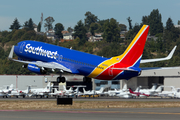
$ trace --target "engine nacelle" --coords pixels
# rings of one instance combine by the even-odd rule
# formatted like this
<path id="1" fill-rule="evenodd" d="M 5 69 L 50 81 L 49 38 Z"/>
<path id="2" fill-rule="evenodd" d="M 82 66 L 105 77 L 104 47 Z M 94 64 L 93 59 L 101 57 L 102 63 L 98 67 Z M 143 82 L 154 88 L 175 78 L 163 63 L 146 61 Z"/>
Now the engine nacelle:
<path id="1" fill-rule="evenodd" d="M 46 70 L 42 70 L 42 69 L 33 64 L 28 64 L 27 68 L 28 68 L 29 71 L 39 74 L 46 74 Z"/>

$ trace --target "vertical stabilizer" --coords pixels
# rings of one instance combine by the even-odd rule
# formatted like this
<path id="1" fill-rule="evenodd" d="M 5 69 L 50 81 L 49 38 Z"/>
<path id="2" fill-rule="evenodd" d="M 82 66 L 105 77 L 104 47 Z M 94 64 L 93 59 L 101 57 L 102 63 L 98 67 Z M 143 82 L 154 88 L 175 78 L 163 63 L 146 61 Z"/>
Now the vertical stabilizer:
<path id="1" fill-rule="evenodd" d="M 119 61 L 123 64 L 130 66 L 139 67 L 141 58 L 143 53 L 144 48 L 146 41 L 149 29 L 149 26 L 147 25 L 143 25 L 139 32 L 138 33 L 128 47 L 122 55 L 118 57 L 122 57 L 121 61 Z"/>

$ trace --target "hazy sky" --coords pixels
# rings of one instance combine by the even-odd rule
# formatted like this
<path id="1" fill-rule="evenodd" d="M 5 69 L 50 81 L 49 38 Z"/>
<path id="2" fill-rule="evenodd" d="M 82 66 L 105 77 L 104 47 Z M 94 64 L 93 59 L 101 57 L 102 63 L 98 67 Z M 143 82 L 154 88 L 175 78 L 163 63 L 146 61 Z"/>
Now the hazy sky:
<path id="1" fill-rule="evenodd" d="M 52 24 L 54 25 L 57 23 L 62 23 L 66 29 L 70 27 L 74 28 L 78 21 L 86 19 L 84 14 L 88 11 L 97 16 L 99 20 L 114 18 L 120 23 L 127 25 L 129 28 L 127 19 L 129 15 L 132 20 L 132 26 L 136 23 L 142 23 L 142 16 L 148 16 L 153 9 L 158 9 L 162 16 L 162 20 L 164 27 L 169 16 L 172 19 L 175 26 L 180 18 L 179 11 L 180 13 L 180 1 L 178 0 L 123 0 L 2 0 L 0 3 L 0 31 L 6 30 L 10 31 L 9 27 L 13 22 L 16 17 L 19 21 L 22 26 L 26 20 L 27 22 L 31 17 L 35 25 L 39 23 L 42 12 L 44 19 L 50 16 L 54 18 L 55 22 Z M 42 29 L 44 32 L 44 23 Z"/>

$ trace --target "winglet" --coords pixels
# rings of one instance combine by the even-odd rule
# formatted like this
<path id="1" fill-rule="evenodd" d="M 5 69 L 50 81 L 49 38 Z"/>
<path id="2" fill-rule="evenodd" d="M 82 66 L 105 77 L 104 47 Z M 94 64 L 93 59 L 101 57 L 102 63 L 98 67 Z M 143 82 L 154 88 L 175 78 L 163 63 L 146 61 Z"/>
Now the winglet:
<path id="1" fill-rule="evenodd" d="M 175 46 L 166 58 L 167 59 L 171 59 L 174 53 L 177 46 Z"/>
<path id="2" fill-rule="evenodd" d="M 13 45 L 9 54 L 8 58 L 9 60 L 13 59 L 14 47 L 14 45 Z"/>
<path id="3" fill-rule="evenodd" d="M 163 58 L 151 59 L 147 59 L 143 60 L 142 59 L 140 63 L 145 63 L 154 62 L 167 60 L 171 59 L 174 53 L 177 46 L 175 46 L 172 50 L 167 57 Z"/>

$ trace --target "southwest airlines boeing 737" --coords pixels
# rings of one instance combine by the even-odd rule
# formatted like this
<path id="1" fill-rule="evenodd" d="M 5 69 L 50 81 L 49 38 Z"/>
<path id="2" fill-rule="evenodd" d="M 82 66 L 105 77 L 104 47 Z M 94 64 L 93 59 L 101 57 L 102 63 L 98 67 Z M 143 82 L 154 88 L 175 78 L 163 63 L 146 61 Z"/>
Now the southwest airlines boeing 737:
<path id="1" fill-rule="evenodd" d="M 16 46 L 13 46 L 11 50 L 8 58 L 11 60 L 23 63 L 31 71 L 40 74 L 45 74 L 48 68 L 53 71 L 58 70 L 60 71 L 60 75 L 57 80 L 57 82 L 66 82 L 65 77 L 60 76 L 64 71 L 65 72 L 82 75 L 84 76 L 83 81 L 87 82 L 91 81 L 91 78 L 99 79 L 104 80 L 116 80 L 125 79 L 127 80 L 133 77 L 139 76 L 141 73 L 141 68 L 139 68 L 140 63 L 154 62 L 157 61 L 167 60 L 171 58 L 176 48 L 176 45 L 171 52 L 167 57 L 163 58 L 155 59 L 141 60 L 148 33 L 149 29 L 149 25 L 143 25 L 138 33 L 123 54 L 115 57 L 107 58 L 78 51 L 49 44 L 41 42 L 28 40 L 23 41 L 19 42 Z M 13 52 L 18 56 L 18 60 L 13 58 Z"/>

